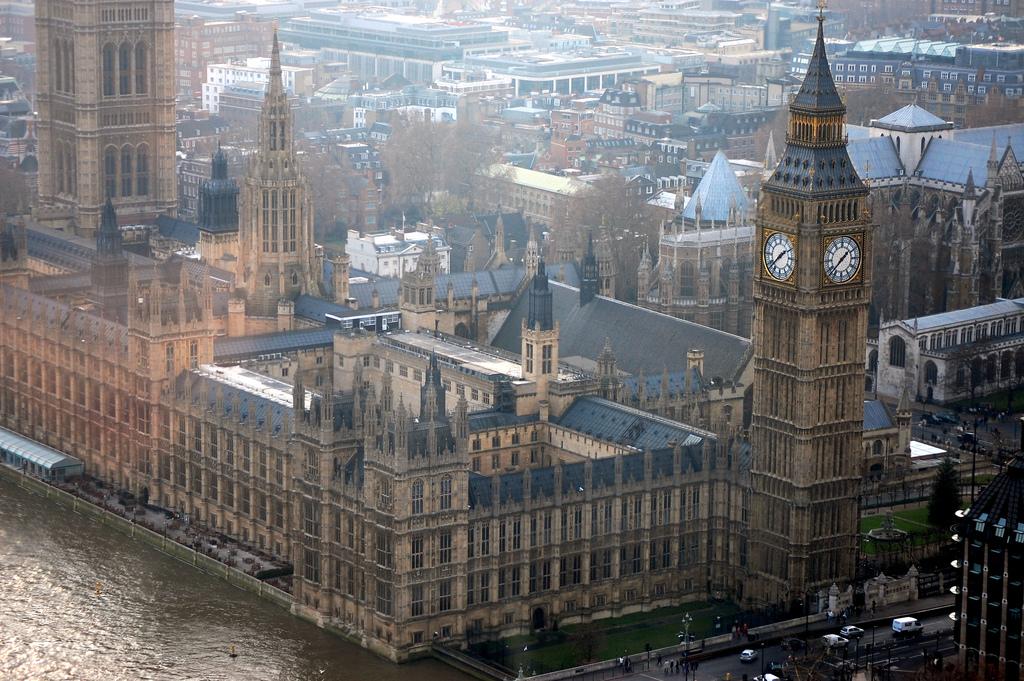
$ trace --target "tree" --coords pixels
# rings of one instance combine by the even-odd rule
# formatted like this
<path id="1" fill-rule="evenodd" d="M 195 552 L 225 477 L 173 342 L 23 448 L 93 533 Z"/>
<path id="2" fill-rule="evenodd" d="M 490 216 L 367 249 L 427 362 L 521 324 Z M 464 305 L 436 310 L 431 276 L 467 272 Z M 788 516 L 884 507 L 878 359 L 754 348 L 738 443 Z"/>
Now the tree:
<path id="1" fill-rule="evenodd" d="M 604 640 L 602 630 L 598 626 L 591 622 L 582 624 L 577 627 L 570 638 L 570 643 L 576 654 L 577 663 L 583 663 L 596 660 Z"/>
<path id="2" fill-rule="evenodd" d="M 932 495 L 928 505 L 928 522 L 933 526 L 943 528 L 953 524 L 955 520 L 955 513 L 960 507 L 960 483 L 958 470 L 951 457 L 947 456 L 939 466 L 932 488 Z"/>
<path id="3" fill-rule="evenodd" d="M 31 194 L 24 176 L 16 170 L 0 162 L 0 187 L 4 187 L 0 194 L 0 216 L 27 212 L 31 202 Z"/>
<path id="4" fill-rule="evenodd" d="M 399 208 L 422 207 L 428 215 L 436 199 L 446 194 L 469 201 L 475 193 L 478 171 L 495 159 L 493 135 L 488 128 L 465 122 L 451 124 L 420 120 L 397 120 L 393 126 L 393 131 L 381 154 L 383 165 L 388 174 L 389 182 L 387 195 L 391 206 Z"/>

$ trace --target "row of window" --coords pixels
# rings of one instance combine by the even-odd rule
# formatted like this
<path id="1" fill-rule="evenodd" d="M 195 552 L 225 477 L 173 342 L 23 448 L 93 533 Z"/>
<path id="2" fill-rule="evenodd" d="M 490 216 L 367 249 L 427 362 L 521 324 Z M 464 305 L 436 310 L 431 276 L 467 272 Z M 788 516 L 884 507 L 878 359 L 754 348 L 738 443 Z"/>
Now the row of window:
<path id="1" fill-rule="evenodd" d="M 144 94 L 148 93 L 148 45 L 144 42 L 132 43 L 125 41 L 118 46 L 108 43 L 102 47 L 102 64 L 103 94 L 106 97 Z"/>
<path id="2" fill-rule="evenodd" d="M 148 144 L 139 144 L 138 146 L 124 145 L 119 151 L 115 146 L 107 147 L 104 152 L 104 185 L 106 196 L 111 197 L 118 197 L 147 196 L 150 192 L 150 177 Z"/>

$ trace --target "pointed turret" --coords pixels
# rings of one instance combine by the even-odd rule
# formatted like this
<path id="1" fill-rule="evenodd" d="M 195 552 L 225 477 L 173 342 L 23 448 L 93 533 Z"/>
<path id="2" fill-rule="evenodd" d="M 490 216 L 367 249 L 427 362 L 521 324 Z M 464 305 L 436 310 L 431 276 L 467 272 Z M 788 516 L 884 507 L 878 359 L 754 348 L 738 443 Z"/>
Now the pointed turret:
<path id="1" fill-rule="evenodd" d="M 109 196 L 103 208 L 101 222 L 97 234 L 96 249 L 90 274 L 92 289 L 92 297 L 102 307 L 104 316 L 124 321 L 127 317 L 128 260 L 123 251 L 122 233 L 118 225 L 117 215 Z"/>
<path id="2" fill-rule="evenodd" d="M 550 289 L 544 261 L 540 259 L 538 265 L 538 270 L 531 283 L 528 302 L 528 316 L 527 325 L 529 329 L 549 330 L 553 328 L 553 313 L 552 294 Z"/>
<path id="3" fill-rule="evenodd" d="M 819 110 L 844 110 L 845 107 L 834 82 L 827 56 L 824 38 L 824 14 L 819 11 L 817 32 L 815 44 L 805 77 L 801 87 L 792 102 L 792 106 L 809 109 Z"/>
<path id="4" fill-rule="evenodd" d="M 524 263 L 526 271 L 526 278 L 532 278 L 536 273 L 540 255 L 539 243 L 534 228 L 530 227 L 529 236 L 524 257 Z"/>
<path id="5" fill-rule="evenodd" d="M 774 132 L 770 130 L 766 148 L 764 166 L 763 166 L 766 173 L 771 173 L 778 164 L 778 160 L 774 138 Z"/>
<path id="6" fill-rule="evenodd" d="M 123 240 L 121 230 L 119 229 L 116 212 L 110 197 L 108 196 L 102 210 L 101 221 L 97 236 L 96 252 L 98 256 L 115 257 L 122 255 Z"/>
<path id="7" fill-rule="evenodd" d="M 444 386 L 442 380 L 438 360 L 436 353 L 432 352 L 430 356 L 429 364 L 421 391 L 420 417 L 421 421 L 444 421 L 446 417 Z"/>

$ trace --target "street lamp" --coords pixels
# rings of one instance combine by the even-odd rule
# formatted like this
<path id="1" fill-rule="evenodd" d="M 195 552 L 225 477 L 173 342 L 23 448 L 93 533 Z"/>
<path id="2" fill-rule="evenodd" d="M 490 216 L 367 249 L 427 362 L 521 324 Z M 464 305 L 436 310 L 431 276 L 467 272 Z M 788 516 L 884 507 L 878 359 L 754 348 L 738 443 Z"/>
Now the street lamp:
<path id="1" fill-rule="evenodd" d="M 684 656 L 688 656 L 688 651 L 690 638 L 689 634 L 690 626 L 693 620 L 692 616 L 688 611 L 682 619 L 684 630 Z"/>

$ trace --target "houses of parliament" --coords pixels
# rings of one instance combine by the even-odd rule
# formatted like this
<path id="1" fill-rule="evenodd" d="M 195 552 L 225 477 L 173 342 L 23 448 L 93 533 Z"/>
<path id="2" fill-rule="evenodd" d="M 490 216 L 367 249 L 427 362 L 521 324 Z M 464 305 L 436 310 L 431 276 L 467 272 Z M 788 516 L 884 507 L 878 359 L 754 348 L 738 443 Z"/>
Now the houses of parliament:
<path id="1" fill-rule="evenodd" d="M 522 266 L 508 265 L 483 286 L 484 273 L 442 274 L 433 242 L 397 285 L 349 283 L 347 255 L 327 258 L 313 241 L 310 189 L 293 144 L 291 111 L 283 90 L 276 37 L 255 152 L 238 187 L 218 155 L 201 196 L 199 259 L 153 259 L 125 251 L 120 223 L 173 212 L 173 115 L 170 1 L 128 4 L 112 18 L 97 4 L 42 0 L 36 5 L 40 36 L 40 203 L 31 218 L 7 218 L 0 235 L 0 425 L 82 459 L 89 474 L 286 559 L 294 566 L 293 611 L 398 662 L 424 653 L 435 640 L 462 643 L 714 597 L 731 599 L 747 608 L 790 607 L 810 592 L 848 584 L 854 573 L 864 412 L 862 382 L 873 243 L 865 212 L 866 191 L 844 148 L 845 109 L 829 70 L 821 28 L 803 87 L 793 101 L 786 149 L 757 203 L 753 341 L 598 295 L 594 263 L 546 263 L 532 240 Z M 458 325 L 477 330 L 473 343 L 454 333 Z"/>

